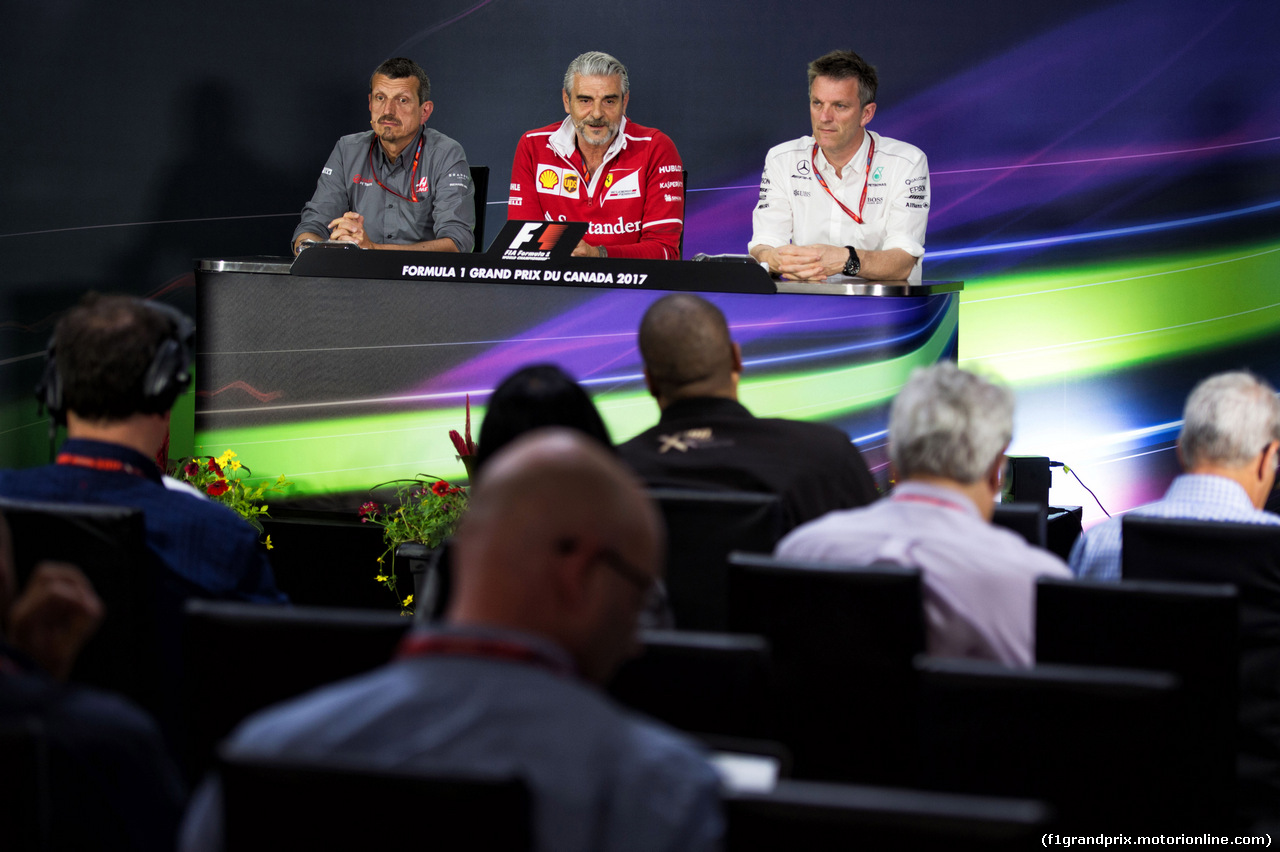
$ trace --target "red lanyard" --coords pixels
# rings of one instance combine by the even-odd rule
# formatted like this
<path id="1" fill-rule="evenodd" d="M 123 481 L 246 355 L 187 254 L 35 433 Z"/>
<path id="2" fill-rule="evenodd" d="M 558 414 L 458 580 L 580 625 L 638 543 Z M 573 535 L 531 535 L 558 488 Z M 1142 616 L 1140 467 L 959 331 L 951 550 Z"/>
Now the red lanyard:
<path id="1" fill-rule="evenodd" d="M 838 199 L 833 194 L 817 166 L 816 155 L 819 149 L 817 142 L 814 143 L 811 158 L 814 174 L 822 187 L 839 207 L 858 224 L 863 224 L 861 214 L 865 206 L 868 190 L 872 162 L 875 152 L 875 137 L 868 134 L 870 142 L 866 163 L 866 174 L 857 213 L 853 212 Z"/>
<path id="2" fill-rule="evenodd" d="M 64 452 L 59 454 L 55 460 L 57 464 L 83 467 L 99 471 L 124 472 L 146 479 L 152 479 L 143 470 L 131 464 L 115 459 L 78 455 Z"/>
<path id="3" fill-rule="evenodd" d="M 418 169 L 424 141 L 424 137 L 420 133 L 417 147 L 410 174 L 410 181 L 411 195 L 407 197 L 386 186 L 379 178 L 372 159 L 375 144 L 379 141 L 376 135 L 371 139 L 368 155 L 369 172 L 374 176 L 375 182 L 386 191 L 402 199 L 416 203 L 420 201 L 417 194 L 416 181 L 416 173 Z"/>
<path id="4" fill-rule="evenodd" d="M 926 504 L 963 512 L 963 508 L 950 501 L 925 495 L 909 494 L 896 494 L 889 498 L 895 502 L 912 502 Z"/>
<path id="5" fill-rule="evenodd" d="M 451 655 L 510 661 L 539 666 L 565 676 L 572 674 L 572 670 L 561 661 L 536 649 L 510 641 L 477 637 L 442 634 L 428 634 L 424 635 L 410 634 L 401 643 L 396 656 L 400 659 L 436 655 Z"/>

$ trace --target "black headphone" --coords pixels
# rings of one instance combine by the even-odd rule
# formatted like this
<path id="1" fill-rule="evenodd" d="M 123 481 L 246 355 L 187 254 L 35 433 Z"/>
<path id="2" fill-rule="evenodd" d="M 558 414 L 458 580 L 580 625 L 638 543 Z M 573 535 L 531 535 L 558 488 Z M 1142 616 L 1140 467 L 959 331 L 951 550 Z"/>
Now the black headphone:
<path id="1" fill-rule="evenodd" d="M 195 323 L 186 315 L 170 305 L 138 299 L 138 303 L 159 314 L 168 322 L 169 332 L 158 347 L 143 377 L 141 390 L 145 409 L 160 413 L 171 408 L 178 396 L 190 386 L 195 332 Z M 50 339 L 46 349 L 44 370 L 34 392 L 39 403 L 53 418 L 56 424 L 65 426 L 66 412 L 64 407 L 62 379 L 57 368 L 55 343 L 56 333 Z"/>

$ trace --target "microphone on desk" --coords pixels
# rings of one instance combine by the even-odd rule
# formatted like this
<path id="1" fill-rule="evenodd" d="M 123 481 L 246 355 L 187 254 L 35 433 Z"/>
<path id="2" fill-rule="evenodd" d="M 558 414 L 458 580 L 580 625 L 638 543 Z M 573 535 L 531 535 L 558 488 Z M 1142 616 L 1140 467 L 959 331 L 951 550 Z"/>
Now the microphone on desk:
<path id="1" fill-rule="evenodd" d="M 752 264 L 757 263 L 756 259 L 750 255 L 744 254 L 718 254 L 712 255 L 704 253 L 697 253 L 693 258 L 694 261 L 700 261 L 723 262 Z"/>

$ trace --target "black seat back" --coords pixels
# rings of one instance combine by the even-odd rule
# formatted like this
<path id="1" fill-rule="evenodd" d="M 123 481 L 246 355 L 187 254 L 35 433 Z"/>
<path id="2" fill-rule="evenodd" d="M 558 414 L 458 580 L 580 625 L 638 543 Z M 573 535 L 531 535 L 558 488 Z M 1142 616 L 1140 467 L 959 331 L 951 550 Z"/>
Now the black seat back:
<path id="1" fill-rule="evenodd" d="M 1185 777 L 1183 754 L 1196 745 L 1180 699 L 1180 680 L 1170 673 L 1122 669 L 1048 665 L 1015 670 L 993 662 L 924 658 L 917 660 L 920 787 L 981 795 L 1028 796 L 1046 801 L 1056 811 L 1059 829 L 1084 834 L 1105 831 L 1146 832 L 1180 824 L 1190 802 L 1191 785 Z"/>
<path id="2" fill-rule="evenodd" d="M 753 554 L 734 553 L 730 557 L 730 629 L 764 636 L 770 643 L 778 682 L 780 739 L 793 751 L 796 777 L 899 783 L 909 780 L 913 700 L 913 658 L 924 651 L 925 638 L 920 571 L 895 565 L 843 566 L 789 561 Z"/>
<path id="3" fill-rule="evenodd" d="M 471 165 L 470 170 L 474 191 L 475 222 L 474 231 L 474 252 L 485 252 L 484 238 L 487 209 L 487 190 L 489 179 L 490 167 L 481 165 Z"/>
<path id="4" fill-rule="evenodd" d="M 195 779 L 211 764 L 217 743 L 250 714 L 323 685 L 362 673 L 389 662 L 411 621 L 394 613 L 312 607 L 283 608 L 241 603 L 192 600 L 187 603 L 183 642 L 188 684 L 186 705 L 189 721 L 188 773 Z"/>
<path id="5" fill-rule="evenodd" d="M 683 630 L 726 631 L 728 623 L 728 554 L 735 550 L 770 554 L 782 532 L 780 503 L 774 495 L 745 492 L 705 491 L 674 489 L 649 489 L 648 493 L 657 503 L 666 522 L 668 552 L 667 557 L 666 588 L 676 627 Z"/>
<path id="6" fill-rule="evenodd" d="M 1170 671 L 1181 678 L 1197 737 L 1197 749 L 1187 751 L 1186 775 L 1201 786 L 1187 819 L 1201 826 L 1228 827 L 1235 808 L 1236 719 L 1238 704 L 1238 600 L 1233 585 L 1131 581 L 1113 582 L 1073 581 L 1047 577 L 1038 579 L 1036 605 L 1036 650 L 1038 662 Z"/>
<path id="7" fill-rule="evenodd" d="M 623 704 L 687 732 L 768 741 L 775 736 L 774 704 L 775 697 L 768 643 L 760 636 L 652 630 L 641 632 L 642 653 L 622 665 L 608 686 L 609 693 Z"/>
<path id="8" fill-rule="evenodd" d="M 1045 549 L 1048 542 L 1048 517 L 1046 507 L 1038 503 L 1030 502 L 1003 502 L 995 504 L 992 523 L 1010 530 L 1018 534 L 1031 545 Z"/>
<path id="9" fill-rule="evenodd" d="M 850 849 L 941 849 L 980 852 L 1026 850 L 1038 844 L 1049 824 L 1050 810 L 1044 803 L 1030 800 L 972 796 L 925 791 L 783 780 L 769 793 L 729 794 L 725 797 L 726 827 L 726 852 L 823 852 Z"/>
<path id="10" fill-rule="evenodd" d="M 1280 815 L 1280 714 L 1280 597 L 1280 526 L 1180 520 L 1126 515 L 1122 522 L 1122 575 L 1128 579 L 1224 584 L 1235 585 L 1239 598 L 1239 680 L 1240 696 L 1237 735 L 1237 801 L 1241 817 L 1247 822 Z"/>
<path id="11" fill-rule="evenodd" d="M 226 852 L 277 852 L 282 849 L 482 849 L 497 852 L 521 852 L 532 848 L 531 800 L 526 784 L 518 778 L 457 775 L 428 775 L 372 769 L 344 762 L 246 758 L 224 753 L 219 762 L 222 785 Z"/>
<path id="12" fill-rule="evenodd" d="M 143 513 L 137 509 L 108 505 L 36 502 L 0 498 L 0 509 L 11 528 L 18 587 L 23 587 L 37 563 L 43 560 L 63 561 L 77 566 L 89 580 L 104 605 L 104 621 L 77 658 L 70 679 L 122 693 L 162 716 L 162 672 L 166 672 L 161 609 L 167 605 L 158 559 L 147 547 Z M 173 610 L 165 624 L 176 627 L 177 602 L 167 604 Z"/>

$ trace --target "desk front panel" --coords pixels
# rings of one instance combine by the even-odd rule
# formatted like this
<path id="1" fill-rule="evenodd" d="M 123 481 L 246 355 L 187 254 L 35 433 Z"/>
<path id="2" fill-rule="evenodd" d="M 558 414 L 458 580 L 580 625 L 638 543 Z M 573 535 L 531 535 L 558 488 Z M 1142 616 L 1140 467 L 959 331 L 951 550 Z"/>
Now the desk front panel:
<path id="1" fill-rule="evenodd" d="M 236 272 L 199 272 L 198 277 L 198 336 L 195 452 L 215 455 L 230 447 L 251 468 L 255 479 L 285 474 L 293 483 L 291 497 L 332 496 L 337 504 L 356 506 L 372 486 L 422 473 L 453 479 L 465 477 L 447 434 L 463 428 L 465 401 L 471 396 L 473 435 L 477 435 L 489 393 L 508 373 L 532 363 L 552 362 L 580 380 L 592 395 L 617 443 L 655 423 L 658 408 L 645 391 L 635 336 L 643 312 L 662 292 L 499 283 L 357 280 Z M 914 367 L 955 356 L 958 336 L 958 293 L 900 298 L 782 294 L 704 294 L 724 311 L 745 357 L 741 400 L 756 414 L 830 422 L 856 439 L 874 466 L 883 469 L 887 405 Z"/>

